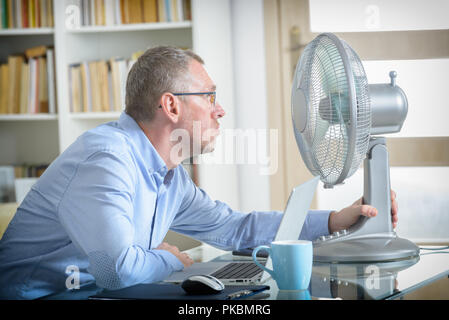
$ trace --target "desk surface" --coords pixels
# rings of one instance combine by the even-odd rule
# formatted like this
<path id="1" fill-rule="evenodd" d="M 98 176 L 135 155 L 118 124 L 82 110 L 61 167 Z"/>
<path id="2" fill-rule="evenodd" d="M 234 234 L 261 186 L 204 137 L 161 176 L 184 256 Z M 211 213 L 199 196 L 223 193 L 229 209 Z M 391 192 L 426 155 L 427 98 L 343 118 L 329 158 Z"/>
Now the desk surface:
<path id="1" fill-rule="evenodd" d="M 368 264 L 336 264 L 314 263 L 310 285 L 308 292 L 283 291 L 278 289 L 274 280 L 270 279 L 266 284 L 270 286 L 270 290 L 257 298 L 272 300 L 280 299 L 284 300 L 309 298 L 314 299 L 333 299 L 338 298 L 356 300 L 367 300 L 396 299 L 445 277 L 449 277 L 449 250 L 439 251 L 422 250 L 419 258 L 404 261 Z M 198 247 L 185 251 L 196 262 L 249 260 L 251 257 L 237 257 L 226 251 L 220 250 L 204 244 Z M 92 284 L 81 289 L 50 296 L 48 299 L 86 299 L 90 296 L 103 290 Z M 424 246 L 428 248 L 436 248 L 431 246 Z"/>
<path id="2" fill-rule="evenodd" d="M 363 264 L 340 264 L 314 263 L 309 290 L 312 299 L 325 298 L 358 299 L 367 300 L 396 299 L 445 277 L 449 277 L 449 249 L 440 251 L 422 250 L 420 257 L 410 260 L 391 262 Z M 204 244 L 198 247 L 186 251 L 192 258 L 196 262 L 215 260 L 221 261 L 251 259 L 233 256 L 228 252 Z M 279 291 L 275 281 L 270 279 L 268 284 L 271 288 L 267 299 L 295 299 L 304 295 L 294 292 Z M 422 246 L 426 248 L 440 248 L 437 246 Z"/>

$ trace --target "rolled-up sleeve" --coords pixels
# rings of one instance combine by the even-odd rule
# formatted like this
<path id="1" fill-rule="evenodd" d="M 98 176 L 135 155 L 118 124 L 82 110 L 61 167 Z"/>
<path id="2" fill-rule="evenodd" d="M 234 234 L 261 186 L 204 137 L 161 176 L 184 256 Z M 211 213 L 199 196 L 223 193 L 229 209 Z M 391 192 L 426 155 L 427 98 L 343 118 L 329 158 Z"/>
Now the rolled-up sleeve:
<path id="1" fill-rule="evenodd" d="M 124 154 L 117 154 L 109 152 L 98 152 L 79 164 L 75 173 L 59 205 L 58 212 L 61 223 L 72 241 L 89 259 L 89 266 L 88 270 L 95 278 L 98 286 L 110 289 L 115 289 L 143 282 L 155 282 L 163 279 L 171 273 L 183 269 L 183 264 L 173 254 L 164 250 L 151 250 L 134 244 L 135 229 L 133 223 L 133 200 L 136 182 L 136 170 L 131 158 Z"/>

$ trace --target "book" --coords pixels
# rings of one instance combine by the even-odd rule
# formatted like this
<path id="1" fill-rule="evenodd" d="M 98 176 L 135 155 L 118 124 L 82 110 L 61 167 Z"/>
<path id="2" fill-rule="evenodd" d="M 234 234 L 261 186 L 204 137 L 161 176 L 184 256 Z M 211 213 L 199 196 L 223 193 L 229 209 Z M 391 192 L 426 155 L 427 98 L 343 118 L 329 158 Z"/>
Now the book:
<path id="1" fill-rule="evenodd" d="M 91 61 L 93 62 L 89 62 L 90 78 L 90 82 L 92 98 L 92 112 L 101 112 L 101 95 L 100 91 L 99 78 L 98 79 L 99 74 L 97 66 L 98 66 L 97 62 L 95 61 Z"/>
<path id="2" fill-rule="evenodd" d="M 114 95 L 112 79 L 112 72 L 110 63 L 109 62 L 106 62 L 107 66 L 107 82 L 108 86 L 107 87 L 107 91 L 109 102 L 109 107 L 108 111 L 114 111 L 114 106 L 115 104 L 114 99 Z"/>
<path id="3" fill-rule="evenodd" d="M 105 24 L 105 10 L 104 1 L 106 0 L 91 0 L 94 1 L 94 7 L 95 21 L 95 25 L 100 26 L 104 26 Z"/>
<path id="4" fill-rule="evenodd" d="M 157 0 L 144 0 L 142 1 L 143 5 L 143 22 L 148 23 L 153 23 L 158 21 L 157 8 Z"/>
<path id="5" fill-rule="evenodd" d="M 22 27 L 24 28 L 28 28 L 30 27 L 29 23 L 28 6 L 28 0 L 21 0 L 21 5 L 22 13 L 21 11 L 22 17 Z"/>
<path id="6" fill-rule="evenodd" d="M 165 0 L 165 8 L 166 22 L 172 22 L 173 20 L 172 15 L 171 0 Z"/>
<path id="7" fill-rule="evenodd" d="M 47 14 L 48 16 L 46 5 L 47 7 L 47 1 L 45 0 L 40 0 L 39 3 L 39 7 L 40 17 L 41 27 L 47 27 L 48 25 L 47 21 L 48 19 Z"/>
<path id="8" fill-rule="evenodd" d="M 120 76 L 117 61 L 113 58 L 111 58 L 109 62 L 111 70 L 111 85 L 112 97 L 111 101 L 112 105 L 112 110 L 115 111 L 121 111 L 120 104 L 121 106 L 121 97 Z"/>
<path id="9" fill-rule="evenodd" d="M 139 0 L 128 0 L 127 3 L 128 3 L 129 17 L 129 23 L 142 23 L 143 21 L 142 6 L 142 2 Z"/>
<path id="10" fill-rule="evenodd" d="M 122 24 L 121 13 L 121 9 L 120 11 L 121 6 L 120 4 L 120 0 L 114 0 L 114 8 L 115 18 L 115 22 L 117 25 L 121 25 Z"/>
<path id="11" fill-rule="evenodd" d="M 15 9 L 15 14 L 16 28 L 21 28 L 23 27 L 22 16 L 22 7 L 21 9 L 22 4 L 21 0 L 16 0 L 14 1 Z"/>
<path id="12" fill-rule="evenodd" d="M 47 55 L 47 67 L 48 95 L 49 113 L 51 114 L 55 114 L 57 109 L 56 102 L 56 91 L 55 70 L 54 49 L 52 48 L 47 48 L 46 57 Z"/>
<path id="13" fill-rule="evenodd" d="M 54 26 L 54 22 L 53 5 L 53 1 L 51 0 L 46 0 L 47 2 L 47 7 L 46 5 L 47 13 L 47 26 L 51 28 L 55 27 Z"/>
<path id="14" fill-rule="evenodd" d="M 176 0 L 170 0 L 170 9 L 172 17 L 172 21 L 177 22 L 181 20 L 178 14 L 178 1 Z"/>
<path id="15" fill-rule="evenodd" d="M 91 88 L 90 77 L 89 64 L 86 62 L 82 62 L 81 65 L 81 78 L 83 94 L 83 112 L 91 112 L 92 110 L 92 97 Z"/>
<path id="16" fill-rule="evenodd" d="M 29 75 L 30 72 L 28 63 L 24 62 L 22 66 L 21 89 L 20 87 L 20 114 L 24 114 L 28 113 L 28 108 L 29 90 L 29 86 L 30 82 Z"/>
<path id="17" fill-rule="evenodd" d="M 32 58 L 28 60 L 30 70 L 29 77 L 29 85 L 28 108 L 28 113 L 37 113 L 38 95 L 38 87 L 39 89 L 38 82 L 39 76 L 38 59 L 36 58 Z"/>
<path id="18" fill-rule="evenodd" d="M 34 5 L 35 12 L 34 10 L 35 18 L 35 26 L 38 28 L 42 27 L 41 20 L 41 9 L 39 0 L 34 0 L 35 4 Z"/>
<path id="19" fill-rule="evenodd" d="M 161 22 L 167 22 L 166 9 L 166 4 L 165 0 L 157 0 L 158 6 L 158 21 Z"/>
<path id="20" fill-rule="evenodd" d="M 45 57 L 40 57 L 38 58 L 39 64 L 39 91 L 38 108 L 37 112 L 40 113 L 48 113 L 49 110 L 48 105 L 48 94 L 47 73 L 47 62 Z"/>
<path id="21" fill-rule="evenodd" d="M 30 48 L 25 50 L 25 55 L 28 59 L 33 58 L 35 58 L 43 56 L 47 53 L 47 47 L 44 45 L 40 45 L 42 46 L 38 46 Z"/>
<path id="22" fill-rule="evenodd" d="M 0 91 L 1 92 L 0 97 L 0 113 L 5 114 L 7 114 L 9 110 L 9 93 L 8 95 L 9 89 L 9 68 L 8 64 L 2 64 L 0 67 L 1 84 Z"/>
<path id="23" fill-rule="evenodd" d="M 8 20 L 7 18 L 8 24 L 8 28 L 14 28 L 13 11 L 13 1 L 11 0 L 7 0 L 6 11 L 7 9 Z"/>
<path id="24" fill-rule="evenodd" d="M 183 0 L 177 0 L 177 7 L 179 18 L 180 20 L 178 21 L 182 21 L 186 20 L 184 14 L 184 7 Z"/>
<path id="25" fill-rule="evenodd" d="M 96 62 L 98 80 L 99 96 L 100 106 L 99 111 L 105 112 L 109 111 L 110 105 L 108 89 L 109 86 L 108 81 L 108 71 L 107 62 L 102 60 Z"/>
<path id="26" fill-rule="evenodd" d="M 121 108 L 123 109 L 125 105 L 126 91 L 126 84 L 128 72 L 128 62 L 124 59 L 122 59 L 118 61 L 118 63 L 120 80 L 121 92 Z"/>
<path id="27" fill-rule="evenodd" d="M 80 112 L 82 111 L 81 104 L 82 98 L 81 85 L 81 81 L 80 64 L 73 64 L 69 66 L 70 74 L 70 81 L 69 85 L 71 86 L 71 92 L 70 97 L 71 99 L 70 104 L 70 108 L 71 112 L 76 112 L 74 113 Z"/>
<path id="28" fill-rule="evenodd" d="M 114 25 L 116 24 L 115 19 L 116 18 L 115 13 L 115 0 L 104 0 L 105 14 L 105 25 L 110 26 Z"/>
<path id="29" fill-rule="evenodd" d="M 10 80 L 9 89 L 9 95 L 8 102 L 9 100 L 8 109 L 8 113 L 19 113 L 20 109 L 20 83 L 21 85 L 20 79 L 22 74 L 22 70 L 21 70 L 24 59 L 21 55 L 15 56 L 8 56 L 9 76 L 9 82 Z"/>
<path id="30" fill-rule="evenodd" d="M 189 0 L 183 0 L 183 4 L 184 20 L 192 20 L 191 9 L 191 1 Z"/>
<path id="31" fill-rule="evenodd" d="M 95 10 L 96 4 L 94 0 L 89 0 L 89 4 L 90 18 L 90 25 L 96 25 L 96 15 Z"/>
<path id="32" fill-rule="evenodd" d="M 3 29 L 4 29 L 8 28 L 8 24 L 7 17 L 8 19 L 7 10 L 7 1 L 5 0 L 0 0 L 0 4 L 1 10 L 0 14 L 1 16 L 0 21 L 1 19 L 1 23 L 0 27 Z"/>
<path id="33" fill-rule="evenodd" d="M 31 28 L 35 28 L 36 27 L 35 10 L 35 4 L 34 0 L 28 0 L 28 14 L 30 26 Z"/>

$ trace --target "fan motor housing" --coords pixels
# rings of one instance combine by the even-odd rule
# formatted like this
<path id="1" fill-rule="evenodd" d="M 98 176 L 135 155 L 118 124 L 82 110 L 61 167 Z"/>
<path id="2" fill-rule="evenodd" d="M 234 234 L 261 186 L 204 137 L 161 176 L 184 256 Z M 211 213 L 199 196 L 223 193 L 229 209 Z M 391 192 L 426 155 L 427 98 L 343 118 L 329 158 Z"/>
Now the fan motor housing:
<path id="1" fill-rule="evenodd" d="M 400 131 L 406 118 L 408 111 L 408 102 L 405 94 L 401 88 L 395 85 L 389 84 L 368 84 L 371 104 L 371 116 L 372 126 L 370 132 L 373 135 L 378 134 L 395 133 Z"/>

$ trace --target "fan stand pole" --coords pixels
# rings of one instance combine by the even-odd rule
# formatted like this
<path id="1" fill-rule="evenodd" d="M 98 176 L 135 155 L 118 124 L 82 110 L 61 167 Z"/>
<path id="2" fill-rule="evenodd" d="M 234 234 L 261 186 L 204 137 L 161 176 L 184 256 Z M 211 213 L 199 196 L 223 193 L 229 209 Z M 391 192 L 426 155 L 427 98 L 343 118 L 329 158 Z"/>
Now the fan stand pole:
<path id="1" fill-rule="evenodd" d="M 392 227 L 391 214 L 391 193 L 389 169 L 388 152 L 386 145 L 386 139 L 382 137 L 372 137 L 370 141 L 367 156 L 364 163 L 364 203 L 374 206 L 378 211 L 377 216 L 372 218 L 361 216 L 357 222 L 350 228 L 319 239 L 314 242 L 314 261 L 325 262 L 368 262 L 391 261 L 414 258 L 419 255 L 419 248 L 409 240 L 397 237 Z"/>
<path id="2" fill-rule="evenodd" d="M 392 227 L 391 214 L 391 192 L 389 158 L 388 151 L 386 145 L 386 139 L 383 137 L 372 137 L 370 139 L 367 156 L 364 161 L 364 188 L 363 203 L 368 204 L 376 208 L 378 213 L 375 219 L 365 218 L 364 226 L 355 233 L 359 235 L 368 234 L 377 234 L 381 233 L 387 236 L 395 237 L 396 235 Z"/>

